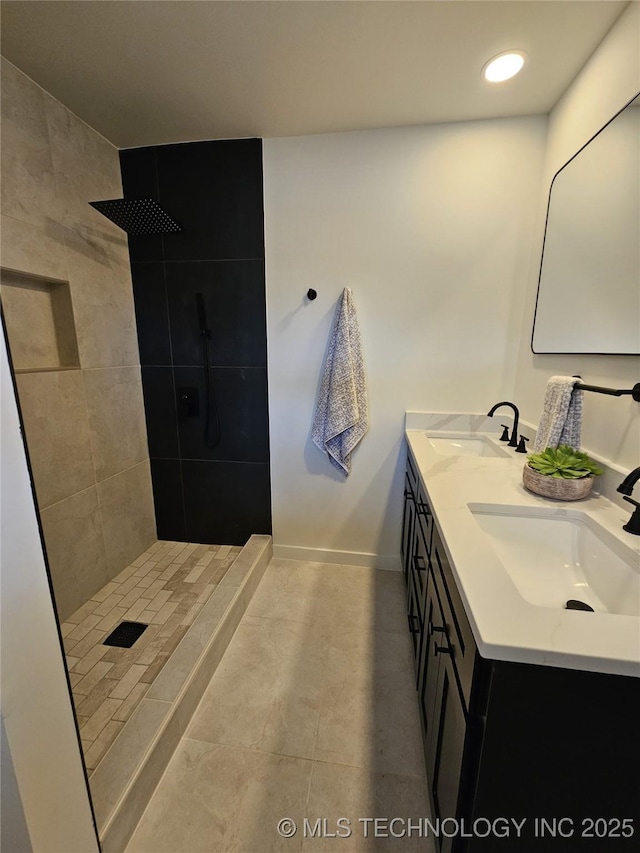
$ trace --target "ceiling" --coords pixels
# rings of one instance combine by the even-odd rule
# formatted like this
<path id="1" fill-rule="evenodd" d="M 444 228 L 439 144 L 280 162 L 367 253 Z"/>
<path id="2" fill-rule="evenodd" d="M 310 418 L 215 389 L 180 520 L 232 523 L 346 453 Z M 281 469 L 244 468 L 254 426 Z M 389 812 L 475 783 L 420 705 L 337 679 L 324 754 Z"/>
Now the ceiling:
<path id="1" fill-rule="evenodd" d="M 552 108 L 628 3 L 615 0 L 420 0 L 411 3 L 404 0 L 231 0 L 224 2 L 181 0 L 116 0 L 57 2 L 2 0 L 2 54 L 119 148 L 217 138 L 286 136 L 544 113 Z M 489 57 L 512 47 L 526 51 L 530 58 L 522 73 L 507 83 L 490 85 L 481 80 L 480 70 Z"/>

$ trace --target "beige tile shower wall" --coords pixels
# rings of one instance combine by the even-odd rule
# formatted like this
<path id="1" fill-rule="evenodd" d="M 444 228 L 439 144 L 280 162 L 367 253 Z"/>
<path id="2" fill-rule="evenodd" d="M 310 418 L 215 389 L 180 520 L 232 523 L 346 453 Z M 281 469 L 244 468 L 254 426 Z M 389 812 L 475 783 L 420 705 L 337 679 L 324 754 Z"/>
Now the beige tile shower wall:
<path id="1" fill-rule="evenodd" d="M 122 197 L 118 150 L 6 61 L 2 59 L 2 131 L 1 264 L 4 269 L 69 283 L 80 369 L 19 373 L 17 384 L 59 615 L 64 619 L 148 547 L 156 536 L 127 238 L 122 231 L 89 206 L 88 201 Z M 10 301 L 5 305 L 8 331 L 11 340 Z"/>

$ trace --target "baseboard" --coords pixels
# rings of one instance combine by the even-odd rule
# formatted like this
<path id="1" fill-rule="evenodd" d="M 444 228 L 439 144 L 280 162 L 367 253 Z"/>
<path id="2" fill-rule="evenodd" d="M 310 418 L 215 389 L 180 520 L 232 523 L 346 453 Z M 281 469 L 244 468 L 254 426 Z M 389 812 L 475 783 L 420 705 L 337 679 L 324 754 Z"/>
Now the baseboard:
<path id="1" fill-rule="evenodd" d="M 401 570 L 401 560 L 399 555 L 382 555 L 363 552 L 340 551 L 329 549 L 308 548 L 299 546 L 279 545 L 273 544 L 273 557 L 276 558 L 335 564 L 339 564 L 370 567 L 380 569 L 397 571 Z"/>

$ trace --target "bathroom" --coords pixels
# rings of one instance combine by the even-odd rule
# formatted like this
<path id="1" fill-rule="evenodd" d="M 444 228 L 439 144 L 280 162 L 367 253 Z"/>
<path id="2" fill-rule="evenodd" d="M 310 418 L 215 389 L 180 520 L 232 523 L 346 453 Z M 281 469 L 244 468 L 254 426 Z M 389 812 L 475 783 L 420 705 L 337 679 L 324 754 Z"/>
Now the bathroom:
<path id="1" fill-rule="evenodd" d="M 4 3 L 3 7 L 3 157 L 2 268 L 55 283 L 64 300 L 65 282 L 70 288 L 76 337 L 61 382 L 82 383 L 85 405 L 74 405 L 71 428 L 38 411 L 45 373 L 17 374 L 17 385 L 31 383 L 35 391 L 20 401 L 38 500 L 38 471 L 61 461 L 39 457 L 29 442 L 29 413 L 42 429 L 73 436 L 74 454 L 50 482 L 40 513 L 49 562 L 78 561 L 102 568 L 105 583 L 152 546 L 156 538 L 241 548 L 252 534 L 272 537 L 273 559 L 387 570 L 399 569 L 405 459 L 404 412 L 486 412 L 497 400 L 514 400 L 524 423 L 538 424 L 546 380 L 553 374 L 579 374 L 592 385 L 630 389 L 638 380 L 638 355 L 532 353 L 531 336 L 550 183 L 555 173 L 638 92 L 638 3 L 507 4 L 515 19 L 510 30 L 490 3 L 473 4 L 511 36 L 506 44 L 496 34 L 475 45 L 466 115 L 436 103 L 429 117 L 418 121 L 399 109 L 374 123 L 351 116 L 324 127 L 302 109 L 299 123 L 288 127 L 265 114 L 250 127 L 227 118 L 212 131 L 198 125 L 207 102 L 181 106 L 182 91 L 173 89 L 173 106 L 185 122 L 179 137 L 143 85 L 140 62 L 131 42 L 116 80 L 130 92 L 111 113 L 113 137 L 89 118 L 101 84 L 90 42 L 73 41 L 70 14 L 81 32 L 113 26 L 115 39 L 144 27 L 144 3 L 116 21 L 109 19 L 109 4 L 47 4 L 39 22 L 27 3 Z M 176 457 L 145 412 L 148 376 L 174 366 L 145 355 L 137 300 L 144 287 L 138 272 L 155 264 L 165 272 L 177 258 L 188 264 L 225 259 L 248 265 L 267 258 L 245 319 L 256 324 L 242 340 L 261 344 L 252 361 L 217 363 L 214 371 L 237 369 L 262 380 L 246 397 L 254 407 L 242 411 L 244 457 L 226 456 L 237 463 L 229 481 L 243 489 L 216 502 L 240 505 L 234 519 L 261 499 L 247 529 L 211 536 L 160 527 L 182 516 L 192 522 L 212 495 L 207 481 L 197 485 L 197 509 L 161 504 L 159 471 Z M 91 811 L 69 700 L 37 528 L 19 518 L 21 579 L 38 569 L 27 588 L 3 583 L 3 624 L 17 635 L 3 635 L 3 715 L 23 813 L 34 850 L 48 850 L 39 840 L 60 832 L 56 849 L 96 850 Z M 88 206 L 91 201 L 122 197 L 136 198 L 137 188 L 127 187 L 126 158 L 193 140 L 247 140 L 262 137 L 261 175 L 255 179 L 264 204 L 264 246 L 242 248 L 242 254 L 145 256 L 155 238 L 130 237 Z M 352 472 L 345 481 L 310 441 L 312 413 L 337 302 L 344 286 L 353 290 L 361 329 L 370 409 L 370 429 L 354 453 Z M 535 56 L 514 10 L 518 5 L 528 27 L 536 14 L 537 45 L 552 38 L 556 54 L 574 26 L 589 33 L 580 57 L 545 84 L 546 102 L 532 98 L 526 111 L 507 89 L 483 91 L 480 71 L 487 58 L 518 45 L 530 53 L 521 86 L 535 73 Z M 639 465 L 640 416 L 635 402 L 591 393 L 584 403 L 583 447 L 624 474 Z M 96 499 L 57 554 L 47 524 L 65 527 L 73 515 L 52 519 L 63 503 L 89 493 Z M 203 224 L 196 202 L 159 189 L 167 211 L 178 219 L 193 215 L 185 240 Z M 176 27 L 174 47 L 167 43 L 165 84 L 185 54 L 185 37 Z M 77 575 L 70 580 L 64 618 L 87 599 Z M 30 752 L 28 728 L 45 731 L 55 724 L 58 734 Z M 261 23 L 271 38 L 291 33 L 276 16 Z M 240 470 L 260 468 L 261 481 L 240 482 Z M 338 4 L 347 33 L 355 4 Z M 174 500 L 182 484 L 169 480 L 163 494 Z M 26 683 L 40 665 L 47 683 Z M 354 21 L 363 26 L 377 14 L 370 8 Z M 58 773 L 40 774 L 41 755 Z M 475 14 L 466 9 L 465 27 L 474 32 Z M 405 21 L 406 50 L 417 49 Z M 239 215 L 243 236 L 256 225 Z M 557 19 L 526 8 L 548 6 Z M 49 62 L 54 73 L 48 79 L 37 70 Z M 5 616 L 5 606 L 22 615 L 19 622 Z M 188 368 L 200 370 L 197 347 Z M 197 195 L 199 182 L 180 177 Z M 197 463 L 211 466 L 216 450 Z M 216 304 L 206 303 L 214 327 Z M 3 477 L 13 475 L 3 456 Z M 91 836 L 90 844 L 64 842 Z"/>

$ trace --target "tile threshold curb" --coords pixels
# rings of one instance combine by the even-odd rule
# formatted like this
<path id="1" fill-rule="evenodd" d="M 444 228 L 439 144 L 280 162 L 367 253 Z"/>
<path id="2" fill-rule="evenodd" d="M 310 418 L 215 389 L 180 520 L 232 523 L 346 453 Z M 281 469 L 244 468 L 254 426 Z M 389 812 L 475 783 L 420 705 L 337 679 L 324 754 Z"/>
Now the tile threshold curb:
<path id="1" fill-rule="evenodd" d="M 90 785 L 95 814 L 103 853 L 122 853 L 135 829 L 154 791 L 241 619 L 244 614 L 272 556 L 273 548 L 271 536 L 253 534 L 210 597 L 130 718 L 91 776 Z"/>

